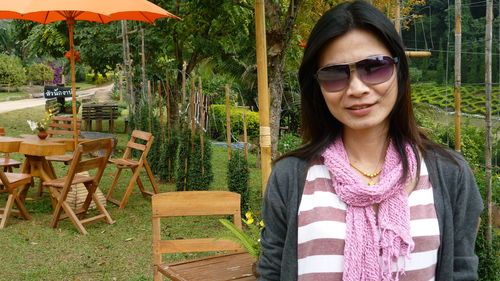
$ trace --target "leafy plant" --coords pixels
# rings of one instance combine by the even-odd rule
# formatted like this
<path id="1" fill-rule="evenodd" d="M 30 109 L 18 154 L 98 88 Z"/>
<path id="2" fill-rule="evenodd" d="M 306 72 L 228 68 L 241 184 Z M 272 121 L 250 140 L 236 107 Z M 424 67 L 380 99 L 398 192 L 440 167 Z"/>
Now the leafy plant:
<path id="1" fill-rule="evenodd" d="M 210 132 L 212 138 L 221 140 L 226 137 L 226 105 L 211 105 L 210 108 Z M 231 131 L 232 135 L 237 136 L 243 136 L 243 109 L 241 108 L 231 107 L 230 113 L 231 125 Z M 246 110 L 247 134 L 249 139 L 258 138 L 259 136 L 259 116 L 257 112 L 253 112 L 249 110 Z"/>
<path id="2" fill-rule="evenodd" d="M 218 237 L 218 239 L 225 239 L 233 241 L 237 243 L 249 253 L 253 258 L 258 259 L 262 250 L 260 242 L 260 232 L 264 227 L 264 223 L 262 220 L 258 221 L 254 218 L 254 214 L 248 210 L 245 215 L 246 219 L 241 219 L 245 224 L 247 228 L 247 232 L 237 227 L 231 222 L 226 219 L 220 219 L 219 221 L 227 228 L 229 232 L 225 233 Z"/>
<path id="3" fill-rule="evenodd" d="M 278 142 L 278 151 L 283 154 L 293 150 L 299 147 L 302 141 L 302 139 L 301 138 L 290 133 L 284 133 L 280 138 Z"/>
<path id="4" fill-rule="evenodd" d="M 19 58 L 15 56 L 11 56 L 3 54 L 0 54 L 0 85 L 3 85 L 11 87 L 14 86 L 20 86 L 24 84 L 26 80 L 26 73 Z"/>
<path id="5" fill-rule="evenodd" d="M 244 154 L 239 150 L 235 150 L 232 152 L 232 156 L 227 165 L 227 184 L 229 191 L 235 192 L 241 194 L 241 210 L 243 214 L 248 210 L 249 206 L 248 205 L 250 200 L 249 185 L 248 181 L 250 177 L 248 165 L 248 161 L 245 159 Z"/>
<path id="6" fill-rule="evenodd" d="M 29 80 L 36 84 L 43 84 L 46 82 L 52 82 L 54 79 L 54 73 L 52 69 L 48 66 L 44 64 L 31 64 L 27 69 L 27 75 Z"/>

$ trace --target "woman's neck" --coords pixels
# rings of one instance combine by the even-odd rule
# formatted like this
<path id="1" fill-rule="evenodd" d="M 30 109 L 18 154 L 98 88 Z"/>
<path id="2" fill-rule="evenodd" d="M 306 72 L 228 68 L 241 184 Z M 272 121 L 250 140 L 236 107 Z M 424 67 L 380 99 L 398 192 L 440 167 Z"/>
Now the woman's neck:
<path id="1" fill-rule="evenodd" d="M 382 168 L 387 148 L 389 142 L 388 131 L 386 130 L 368 130 L 364 131 L 344 130 L 343 135 L 343 142 L 351 164 L 367 172 L 372 172 Z"/>

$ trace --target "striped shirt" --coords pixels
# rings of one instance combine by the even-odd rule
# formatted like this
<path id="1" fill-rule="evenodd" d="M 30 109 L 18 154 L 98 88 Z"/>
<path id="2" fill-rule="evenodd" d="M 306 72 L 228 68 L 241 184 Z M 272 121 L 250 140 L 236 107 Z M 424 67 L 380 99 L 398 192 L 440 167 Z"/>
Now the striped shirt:
<path id="1" fill-rule="evenodd" d="M 346 205 L 335 193 L 333 189 L 330 174 L 326 166 L 321 164 L 311 166 L 308 170 L 303 194 L 298 213 L 298 281 L 319 281 L 326 280 L 331 281 L 342 280 L 342 275 L 344 264 L 344 250 L 346 230 L 345 218 L 346 214 Z M 440 236 L 432 188 L 424 161 L 422 161 L 420 177 L 417 186 L 409 195 L 410 215 L 410 230 L 412 238 L 415 243 L 415 248 L 410 255 L 410 259 L 405 261 L 403 257 L 399 257 L 399 264 L 404 265 L 406 273 L 399 276 L 399 281 L 423 281 L 434 280 L 437 260 L 437 254 L 440 243 Z M 393 264 L 395 272 L 397 264 Z"/>

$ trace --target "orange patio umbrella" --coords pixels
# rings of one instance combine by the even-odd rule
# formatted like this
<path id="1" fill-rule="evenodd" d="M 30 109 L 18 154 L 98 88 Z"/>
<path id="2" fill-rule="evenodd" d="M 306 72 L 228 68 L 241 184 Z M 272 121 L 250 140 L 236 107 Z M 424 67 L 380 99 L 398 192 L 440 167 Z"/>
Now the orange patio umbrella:
<path id="1" fill-rule="evenodd" d="M 69 29 L 70 57 L 72 92 L 72 102 L 73 124 L 75 148 L 78 142 L 76 104 L 75 65 L 75 58 L 73 34 L 73 29 L 75 21 L 80 20 L 91 21 L 103 23 L 119 20 L 132 20 L 143 21 L 152 23 L 159 18 L 169 17 L 179 19 L 181 19 L 158 6 L 146 0 L 2 0 L 0 3 L 0 19 L 22 19 L 35 21 L 44 24 L 62 20 L 66 21 Z"/>

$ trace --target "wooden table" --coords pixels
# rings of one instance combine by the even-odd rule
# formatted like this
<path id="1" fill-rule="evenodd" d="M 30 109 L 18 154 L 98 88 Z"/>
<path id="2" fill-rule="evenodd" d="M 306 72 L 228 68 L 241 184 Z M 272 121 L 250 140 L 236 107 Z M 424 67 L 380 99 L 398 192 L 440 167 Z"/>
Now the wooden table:
<path id="1" fill-rule="evenodd" d="M 25 155 L 26 159 L 23 164 L 21 173 L 30 174 L 31 176 L 40 178 L 42 182 L 57 178 L 52 167 L 45 158 L 47 156 L 64 154 L 66 150 L 73 150 L 73 139 L 51 139 L 41 140 L 35 135 L 22 135 L 24 138 L 0 137 L 0 152 L 6 152 L 10 153 L 14 152 L 18 152 Z M 25 198 L 29 188 L 29 184 L 21 190 L 21 197 Z"/>
<path id="2" fill-rule="evenodd" d="M 0 136 L 0 152 L 7 153 L 9 153 L 18 152 L 20 144 L 24 141 L 24 139 L 11 137 Z"/>
<path id="3" fill-rule="evenodd" d="M 160 266 L 159 270 L 171 278 L 176 281 L 223 281 L 227 280 L 250 281 L 256 280 L 256 278 L 252 272 L 252 265 L 256 260 L 247 252 L 237 252 L 228 254 L 213 256 L 192 260 L 168 264 L 168 266 Z"/>

